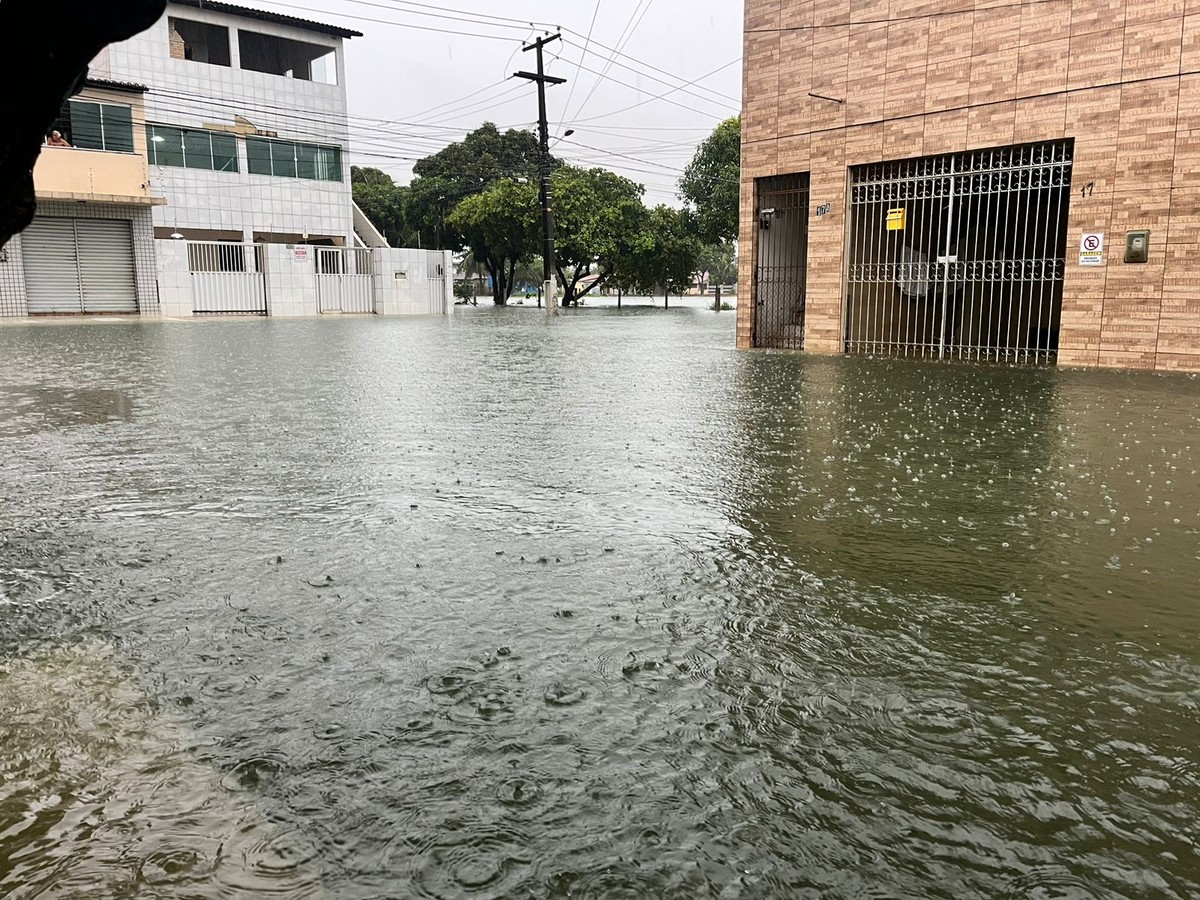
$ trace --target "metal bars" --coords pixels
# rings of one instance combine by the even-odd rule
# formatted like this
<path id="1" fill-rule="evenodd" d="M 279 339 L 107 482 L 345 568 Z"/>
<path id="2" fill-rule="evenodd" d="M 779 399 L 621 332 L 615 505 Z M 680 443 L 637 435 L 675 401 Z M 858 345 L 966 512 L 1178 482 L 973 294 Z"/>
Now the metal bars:
<path id="1" fill-rule="evenodd" d="M 1052 363 L 1056 360 L 1061 316 L 1073 150 L 1072 140 L 868 165 L 851 168 L 851 209 L 845 319 L 845 350 L 852 353 L 1023 363 Z"/>
<path id="2" fill-rule="evenodd" d="M 316 252 L 316 266 L 319 309 L 320 313 L 350 313 L 369 314 L 375 312 L 373 253 L 369 249 L 326 247 L 317 247 Z"/>
<path id="3" fill-rule="evenodd" d="M 227 242 L 193 242 L 187 244 L 188 263 L 192 281 L 193 309 L 195 315 L 240 315 L 267 316 L 267 306 L 265 247 L 260 244 L 247 244 Z"/>
<path id="4" fill-rule="evenodd" d="M 756 225 L 758 232 L 755 286 L 754 347 L 802 350 L 804 345 L 810 201 L 810 175 L 804 173 L 760 179 L 756 183 Z"/>

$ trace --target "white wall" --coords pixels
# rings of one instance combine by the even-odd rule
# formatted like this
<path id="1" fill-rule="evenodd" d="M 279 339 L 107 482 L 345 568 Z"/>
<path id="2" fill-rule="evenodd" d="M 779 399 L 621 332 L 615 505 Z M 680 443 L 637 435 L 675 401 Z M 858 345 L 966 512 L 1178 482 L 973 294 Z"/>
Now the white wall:
<path id="1" fill-rule="evenodd" d="M 375 268 L 373 282 L 376 314 L 386 316 L 447 315 L 453 310 L 452 253 L 445 251 L 382 248 L 371 251 Z M 267 243 L 264 248 L 268 315 L 275 318 L 313 317 L 319 314 L 316 272 L 312 247 L 305 258 L 298 258 L 293 246 Z M 157 244 L 158 290 L 163 316 L 179 318 L 192 317 L 194 308 L 193 282 L 188 260 L 187 241 L 159 240 Z"/>
<path id="2" fill-rule="evenodd" d="M 165 318 L 183 318 L 192 317 L 194 308 L 192 278 L 189 269 L 187 242 L 178 240 L 156 240 L 156 252 L 158 267 L 158 284 L 161 313 Z"/>
<path id="3" fill-rule="evenodd" d="M 156 227 L 331 235 L 353 244 L 352 201 L 349 167 L 349 134 L 342 40 L 337 37 L 203 9 L 170 5 L 165 16 L 148 31 L 108 48 L 93 64 L 92 75 L 145 84 L 151 89 L 145 96 L 147 122 L 186 127 L 233 123 L 235 115 L 246 118 L 262 131 L 275 132 L 284 139 L 339 146 L 343 149 L 343 180 L 339 183 L 250 175 L 247 171 L 244 141 L 239 141 L 240 173 L 220 173 L 152 165 L 151 178 L 154 193 L 167 197 L 169 205 L 155 210 Z M 331 47 L 338 52 L 339 85 L 328 85 L 238 69 L 237 30 L 241 28 Z M 167 19 L 172 16 L 228 26 L 234 66 L 222 67 L 171 58 Z"/>
<path id="4" fill-rule="evenodd" d="M 376 313 L 387 316 L 444 315 L 453 310 L 453 260 L 450 251 L 429 251 L 393 248 L 374 250 L 376 270 L 375 280 Z M 439 265 L 442 275 L 438 276 Z"/>

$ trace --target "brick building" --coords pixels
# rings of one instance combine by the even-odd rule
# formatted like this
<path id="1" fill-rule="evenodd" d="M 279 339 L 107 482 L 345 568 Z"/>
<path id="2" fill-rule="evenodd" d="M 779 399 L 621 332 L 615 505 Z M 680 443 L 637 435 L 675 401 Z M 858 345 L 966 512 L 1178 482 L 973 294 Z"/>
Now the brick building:
<path id="1" fill-rule="evenodd" d="M 1180 0 L 746 0 L 742 216 L 743 295 L 738 315 L 738 346 L 1169 370 L 1200 371 L 1200 1 Z"/>

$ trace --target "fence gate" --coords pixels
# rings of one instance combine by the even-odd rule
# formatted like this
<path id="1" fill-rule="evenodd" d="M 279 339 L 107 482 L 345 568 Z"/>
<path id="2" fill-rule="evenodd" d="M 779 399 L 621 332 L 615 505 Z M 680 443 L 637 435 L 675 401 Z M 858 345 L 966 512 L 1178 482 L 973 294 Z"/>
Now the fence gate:
<path id="1" fill-rule="evenodd" d="M 809 198 L 810 176 L 806 173 L 759 179 L 756 183 L 756 214 L 758 233 L 755 287 L 754 347 L 803 350 L 804 342 L 810 202 Z"/>
<path id="2" fill-rule="evenodd" d="M 447 313 L 446 282 L 447 275 L 445 268 L 442 254 L 438 253 L 429 255 L 428 270 L 428 312 L 437 315 L 443 315 Z"/>
<path id="3" fill-rule="evenodd" d="M 367 314 L 375 312 L 373 255 L 370 249 L 332 247 L 316 247 L 316 264 L 319 311 L 323 313 L 356 313 Z"/>
<path id="4" fill-rule="evenodd" d="M 846 352 L 994 361 L 1049 363 L 1057 358 L 1062 306 L 1073 150 L 1073 140 L 861 166 L 851 170 L 852 206 L 845 318 Z"/>
<path id="5" fill-rule="evenodd" d="M 244 315 L 267 316 L 267 304 L 265 246 L 225 242 L 188 242 L 187 251 L 193 291 L 193 310 L 196 315 Z"/>

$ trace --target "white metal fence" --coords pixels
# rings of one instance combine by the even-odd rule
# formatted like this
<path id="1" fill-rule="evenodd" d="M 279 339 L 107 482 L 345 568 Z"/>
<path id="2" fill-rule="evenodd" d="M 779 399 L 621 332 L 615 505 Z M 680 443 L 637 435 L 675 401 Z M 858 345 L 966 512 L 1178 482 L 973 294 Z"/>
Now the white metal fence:
<path id="1" fill-rule="evenodd" d="M 446 281 L 448 276 L 443 264 L 431 264 L 428 273 L 428 309 L 442 313 L 448 312 L 447 308 Z"/>
<path id="2" fill-rule="evenodd" d="M 355 248 L 317 247 L 315 260 L 316 264 L 319 311 L 323 313 L 356 313 L 363 314 L 375 312 L 374 277 L 375 271 L 372 250 Z"/>
<path id="3" fill-rule="evenodd" d="M 196 315 L 267 315 L 266 263 L 264 247 L 259 244 L 251 245 L 239 243 L 192 241 L 187 244 L 188 263 L 192 281 L 193 311 Z"/>

